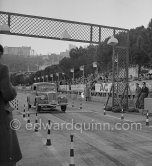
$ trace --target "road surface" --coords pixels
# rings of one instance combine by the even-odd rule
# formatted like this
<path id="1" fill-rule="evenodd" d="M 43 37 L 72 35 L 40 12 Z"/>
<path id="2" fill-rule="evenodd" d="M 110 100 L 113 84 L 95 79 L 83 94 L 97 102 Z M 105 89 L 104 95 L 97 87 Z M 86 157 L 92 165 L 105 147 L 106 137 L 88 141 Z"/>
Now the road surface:
<path id="1" fill-rule="evenodd" d="M 69 104 L 66 113 L 61 112 L 60 108 L 51 111 L 38 114 L 38 123 L 39 131 L 34 133 L 34 127 L 36 116 L 36 112 L 34 108 L 29 109 L 30 117 L 30 126 L 27 122 L 27 113 L 25 118 L 23 118 L 24 103 L 26 106 L 26 114 L 27 112 L 26 93 L 19 93 L 17 97 L 19 108 L 14 110 L 14 120 L 18 120 L 20 124 L 19 129 L 17 129 L 17 133 L 19 140 L 21 149 L 23 156 L 22 160 L 18 164 L 18 166 L 67 166 L 70 164 L 70 150 L 71 146 L 70 141 L 70 135 L 74 134 L 74 161 L 76 166 L 152 166 L 152 127 L 151 116 L 150 119 L 150 127 L 146 126 L 146 117 L 139 114 L 124 114 L 124 120 L 121 120 L 121 113 L 116 113 L 108 112 L 104 115 L 103 107 L 104 107 L 103 103 L 89 102 L 82 101 L 82 109 L 80 109 L 80 100 L 76 100 L 69 99 Z M 48 135 L 48 120 L 52 120 L 50 125 L 51 131 L 50 137 L 52 145 L 50 146 L 46 146 L 46 142 Z M 74 102 L 74 107 L 72 107 L 72 102 Z"/>

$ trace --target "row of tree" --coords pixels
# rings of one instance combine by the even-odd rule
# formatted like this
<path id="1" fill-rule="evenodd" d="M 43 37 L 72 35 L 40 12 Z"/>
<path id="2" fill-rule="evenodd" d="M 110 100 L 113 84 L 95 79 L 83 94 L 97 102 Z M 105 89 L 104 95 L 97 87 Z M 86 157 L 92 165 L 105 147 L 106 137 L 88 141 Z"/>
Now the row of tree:
<path id="1" fill-rule="evenodd" d="M 24 77 L 24 79 L 18 79 L 18 80 L 22 80 L 22 82 L 26 82 L 31 83 L 34 82 L 34 78 L 38 78 L 39 76 L 42 80 L 42 76 L 44 76 L 48 75 L 48 78 L 49 82 L 52 78 L 51 79 L 51 74 L 54 74 L 54 79 L 54 80 L 58 80 L 58 78 L 55 74 L 56 73 L 65 73 L 64 78 L 67 79 L 72 79 L 72 73 L 69 71 L 73 68 L 74 68 L 75 78 L 80 77 L 82 76 L 82 72 L 80 70 L 80 66 L 84 66 L 85 73 L 85 77 L 86 76 L 91 73 L 94 73 L 95 68 L 94 70 L 92 63 L 97 61 L 98 71 L 98 72 L 103 73 L 108 73 L 112 72 L 112 47 L 106 44 L 109 38 L 106 38 L 105 40 L 98 45 L 92 45 L 92 44 L 84 48 L 82 47 L 77 47 L 70 50 L 69 57 L 66 57 L 62 59 L 58 65 L 54 65 L 46 67 L 45 70 L 40 70 L 26 78 L 27 82 Z M 129 31 L 129 45 L 130 49 L 129 58 L 129 64 L 136 65 L 140 66 L 139 67 L 139 71 L 140 73 L 141 66 L 146 66 L 151 67 L 152 57 L 152 20 L 151 20 L 146 28 L 143 26 L 138 27 Z M 126 46 L 126 38 L 128 34 L 128 32 L 119 32 L 121 33 L 117 33 L 115 37 L 119 40 L 119 45 Z M 13 80 L 13 81 L 16 85 L 19 82 L 17 81 L 17 83 Z"/>

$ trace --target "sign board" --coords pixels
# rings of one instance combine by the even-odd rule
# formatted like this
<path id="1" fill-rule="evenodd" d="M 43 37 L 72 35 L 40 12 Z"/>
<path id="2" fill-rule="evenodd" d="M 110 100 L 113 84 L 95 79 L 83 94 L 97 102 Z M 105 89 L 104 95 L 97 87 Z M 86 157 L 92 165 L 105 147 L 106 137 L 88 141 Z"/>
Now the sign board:
<path id="1" fill-rule="evenodd" d="M 135 81 L 129 82 L 129 85 L 130 91 L 128 91 L 129 95 L 131 90 L 131 94 L 134 95 L 135 93 L 136 87 L 136 83 L 139 83 L 139 86 L 142 87 L 142 83 L 145 82 L 146 82 L 146 86 L 148 87 L 150 92 L 152 92 L 152 80 L 148 80 L 144 81 Z M 105 93 L 109 93 L 112 85 L 112 83 L 96 83 L 95 86 L 95 92 Z M 79 84 L 75 85 L 71 85 L 71 90 L 74 91 L 79 91 L 83 92 L 85 88 L 85 84 Z M 60 85 L 60 89 L 65 91 L 69 91 L 70 90 L 69 85 Z M 121 87 L 123 88 L 118 88 L 124 90 L 124 86 L 122 82 L 122 86 L 121 83 L 119 83 L 119 87 L 123 86 Z M 121 94 L 122 93 L 124 92 L 117 92 Z"/>
<path id="2" fill-rule="evenodd" d="M 85 87 L 85 84 L 78 84 L 76 85 L 71 85 L 71 90 L 74 91 L 84 91 Z"/>
<path id="3" fill-rule="evenodd" d="M 96 83 L 95 86 L 95 91 L 98 92 L 105 93 L 109 93 L 112 85 L 112 83 Z"/>

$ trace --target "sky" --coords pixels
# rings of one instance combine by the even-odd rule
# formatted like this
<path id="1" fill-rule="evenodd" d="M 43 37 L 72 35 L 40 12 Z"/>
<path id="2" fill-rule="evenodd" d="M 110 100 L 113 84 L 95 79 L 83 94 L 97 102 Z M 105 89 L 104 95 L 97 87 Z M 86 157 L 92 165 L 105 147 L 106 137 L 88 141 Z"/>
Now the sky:
<path id="1" fill-rule="evenodd" d="M 109 26 L 124 28 L 129 29 L 144 25 L 146 28 L 152 16 L 152 9 L 151 11 L 152 4 L 152 0 L 0 0 L 0 11 L 11 12 L 23 14 L 40 16 L 61 19 L 81 22 L 90 23 Z M 44 54 L 59 53 L 65 51 L 68 47 L 70 43 L 75 45 L 79 47 L 80 46 L 84 46 L 87 44 L 82 43 L 62 41 L 56 40 L 35 38 L 14 36 L 4 35 L 0 34 L 0 42 L 3 46 L 18 47 L 25 46 L 29 46 L 36 51 L 37 54 Z"/>

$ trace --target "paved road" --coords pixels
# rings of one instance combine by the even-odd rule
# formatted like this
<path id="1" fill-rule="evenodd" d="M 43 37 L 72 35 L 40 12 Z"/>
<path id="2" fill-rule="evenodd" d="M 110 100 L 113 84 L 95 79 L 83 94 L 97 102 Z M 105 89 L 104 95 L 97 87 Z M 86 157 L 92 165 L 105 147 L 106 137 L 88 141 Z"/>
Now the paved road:
<path id="1" fill-rule="evenodd" d="M 119 113 L 106 112 L 106 115 L 103 114 L 103 104 L 99 103 L 86 102 L 82 102 L 83 109 L 79 109 L 80 105 L 80 101 L 75 99 L 74 102 L 74 107 L 72 107 L 72 99 L 69 99 L 69 105 L 66 113 L 62 113 L 59 108 L 51 111 L 52 112 L 38 113 L 39 127 L 39 132 L 35 132 L 31 129 L 34 127 L 35 117 L 35 108 L 30 109 L 30 116 L 31 126 L 29 126 L 27 131 L 27 126 L 26 119 L 23 119 L 22 113 L 24 104 L 26 104 L 26 94 L 20 94 L 16 97 L 19 101 L 19 110 L 14 110 L 14 118 L 18 119 L 21 123 L 21 128 L 17 132 L 19 139 L 21 148 L 23 155 L 23 159 L 19 162 L 19 166 L 46 166 L 50 165 L 55 166 L 68 166 L 70 162 L 70 134 L 74 134 L 74 150 L 75 154 L 74 157 L 76 166 L 152 166 L 152 127 L 145 126 L 145 117 L 140 115 L 134 114 L 124 114 L 125 120 L 120 120 L 121 114 Z M 51 140 L 52 144 L 50 147 L 45 145 L 47 137 L 47 127 L 48 120 L 51 120 Z M 138 123 L 136 127 L 134 121 Z M 149 125 L 152 125 L 151 120 Z"/>

